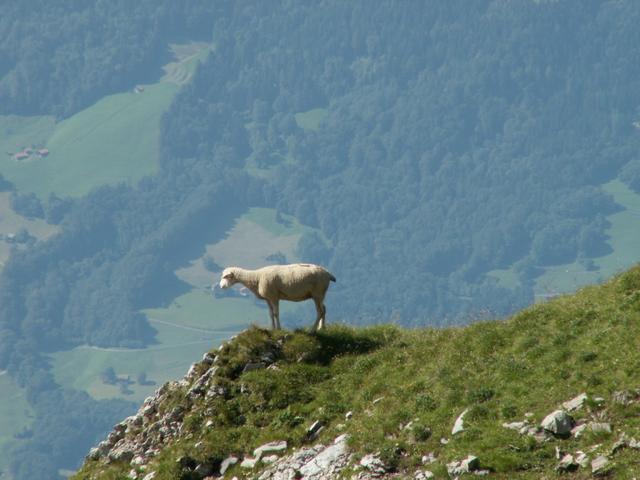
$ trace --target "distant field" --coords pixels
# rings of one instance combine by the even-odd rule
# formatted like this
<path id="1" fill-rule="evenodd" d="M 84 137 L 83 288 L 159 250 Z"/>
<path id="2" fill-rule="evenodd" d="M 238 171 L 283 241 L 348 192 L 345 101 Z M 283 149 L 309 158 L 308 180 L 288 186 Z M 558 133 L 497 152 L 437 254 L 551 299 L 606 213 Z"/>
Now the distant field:
<path id="1" fill-rule="evenodd" d="M 14 434 L 21 432 L 24 428 L 28 428 L 31 422 L 32 413 L 26 400 L 25 395 L 23 390 L 16 386 L 12 379 L 7 374 L 0 374 L 0 396 L 2 401 L 0 401 L 0 479 L 5 480 L 9 478 L 7 475 L 3 475 L 2 471 L 6 470 L 10 459 L 8 449 L 11 446 L 15 446 L 16 441 L 13 437 Z"/>
<path id="2" fill-rule="evenodd" d="M 593 259 L 596 270 L 588 271 L 579 263 L 564 264 L 544 268 L 544 273 L 536 279 L 534 291 L 537 299 L 542 300 L 555 295 L 574 291 L 583 286 L 600 282 L 640 261 L 639 235 L 640 229 L 640 196 L 628 188 L 625 184 L 618 180 L 613 180 L 602 186 L 603 190 L 611 194 L 615 201 L 625 209 L 607 217 L 612 226 L 606 232 L 610 238 L 608 242 L 613 251 L 607 255 Z M 514 288 L 518 282 L 517 275 L 510 269 L 489 271 L 489 275 L 498 279 L 500 285 L 506 288 Z"/>
<path id="3" fill-rule="evenodd" d="M 33 192 L 45 199 L 51 191 L 62 196 L 80 196 L 101 185 L 135 181 L 156 171 L 157 167 L 160 119 L 183 84 L 190 79 L 199 61 L 210 52 L 208 44 L 195 43 L 184 45 L 172 45 L 177 60 L 165 66 L 165 75 L 157 84 L 141 85 L 138 89 L 105 97 L 86 109 L 56 124 L 52 117 L 22 117 L 10 116 L 0 117 L 0 147 L 3 152 L 0 162 L 0 173 L 16 185 L 20 192 Z M 19 161 L 10 155 L 30 146 L 41 148 L 45 147 L 51 152 L 44 159 L 34 154 L 28 159 Z"/>
<path id="4" fill-rule="evenodd" d="M 295 120 L 299 127 L 304 129 L 311 130 L 317 130 L 320 126 L 321 123 L 328 114 L 328 110 L 324 108 L 316 108 L 308 111 L 295 114 Z"/>

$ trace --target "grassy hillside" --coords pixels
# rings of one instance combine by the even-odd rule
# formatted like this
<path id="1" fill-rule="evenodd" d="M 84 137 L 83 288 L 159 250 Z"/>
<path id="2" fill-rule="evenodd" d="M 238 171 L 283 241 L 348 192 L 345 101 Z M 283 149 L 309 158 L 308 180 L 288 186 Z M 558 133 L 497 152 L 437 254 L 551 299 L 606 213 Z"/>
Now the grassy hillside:
<path id="1" fill-rule="evenodd" d="M 290 446 L 304 445 L 307 426 L 319 419 L 325 426 L 317 441 L 328 442 L 345 431 L 357 458 L 376 451 L 389 468 L 409 476 L 418 468 L 429 469 L 439 478 L 447 478 L 445 463 L 473 454 L 479 458 L 482 468 L 490 470 L 490 479 L 535 479 L 556 477 L 556 446 L 563 452 L 586 451 L 591 459 L 600 454 L 608 455 L 610 471 L 615 479 L 632 479 L 638 470 L 637 455 L 628 445 L 611 454 L 614 443 L 623 436 L 640 438 L 639 404 L 635 390 L 640 384 L 640 355 L 636 344 L 640 334 L 640 266 L 600 286 L 588 287 L 575 294 L 531 307 L 505 321 L 488 321 L 461 328 L 404 330 L 390 325 L 358 329 L 334 325 L 323 333 L 275 332 L 252 328 L 224 346 L 217 354 L 215 384 L 225 386 L 228 396 L 187 400 L 187 386 L 174 388 L 159 408 L 168 411 L 180 404 L 186 411 L 179 439 L 168 444 L 146 468 L 157 472 L 157 479 L 181 478 L 176 459 L 185 453 L 197 459 L 247 453 L 269 440 L 287 440 Z M 576 421 L 610 422 L 612 433 L 586 431 L 580 438 L 538 440 L 503 427 L 502 423 L 525 420 L 536 426 L 548 414 L 583 391 L 590 396 L 584 407 L 572 413 Z M 121 478 L 132 466 L 116 462 L 107 467 L 99 461 L 89 461 L 75 478 Z M 271 353 L 278 368 L 242 373 L 243 366 L 264 356 Z M 467 409 L 464 432 L 452 436 L 451 429 L 457 416 Z M 630 400 L 627 404 L 615 403 L 613 393 L 627 390 Z M 421 456 L 433 451 L 437 462 L 421 468 Z M 566 478 L 591 478 L 590 468 L 581 468 Z M 236 467 L 226 476 L 247 475 L 247 471 Z M 345 412 L 354 412 L 351 420 L 345 420 Z"/>

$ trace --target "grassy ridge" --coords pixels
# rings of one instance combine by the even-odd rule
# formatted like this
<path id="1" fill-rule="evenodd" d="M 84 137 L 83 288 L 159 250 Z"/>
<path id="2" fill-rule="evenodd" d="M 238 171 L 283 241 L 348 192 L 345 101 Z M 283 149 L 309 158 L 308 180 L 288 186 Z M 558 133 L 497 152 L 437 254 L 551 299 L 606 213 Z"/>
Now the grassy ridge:
<path id="1" fill-rule="evenodd" d="M 439 460 L 428 468 L 440 478 L 446 478 L 445 463 L 473 454 L 478 456 L 483 467 L 491 470 L 493 479 L 535 479 L 555 477 L 555 446 L 567 452 L 595 448 L 591 456 L 608 452 L 622 433 L 640 439 L 640 404 L 616 405 L 611 400 L 613 391 L 636 389 L 640 384 L 640 354 L 636 345 L 640 334 L 640 266 L 601 286 L 585 288 L 576 294 L 526 309 L 508 320 L 483 322 L 462 328 L 405 330 L 390 326 L 353 329 L 336 325 L 317 335 L 302 332 L 273 332 L 252 328 L 222 348 L 219 373 L 231 393 L 227 399 L 204 400 L 190 405 L 180 393 L 173 394 L 169 409 L 179 402 L 192 411 L 185 419 L 185 432 L 180 441 L 167 446 L 151 467 L 158 470 L 158 479 L 178 478 L 175 459 L 182 453 L 201 456 L 247 453 L 265 441 L 285 439 L 295 446 L 303 444 L 306 429 L 312 421 L 321 420 L 326 426 L 320 440 L 328 442 L 341 433 L 351 433 L 351 446 L 358 455 L 379 451 L 386 463 L 409 475 L 419 467 L 421 455 L 433 451 Z M 588 417 L 612 423 L 613 434 L 586 434 L 578 439 L 558 440 L 542 443 L 501 426 L 503 422 L 522 420 L 528 412 L 535 425 L 563 402 L 582 392 L 605 398 L 603 406 L 592 402 L 574 415 L 577 419 Z M 611 458 L 616 479 L 632 479 L 638 467 L 637 456 L 631 449 L 624 449 Z M 240 373 L 243 365 L 260 357 L 266 351 L 277 351 L 277 369 Z M 452 437 L 450 432 L 456 417 L 466 408 L 465 432 Z M 95 478 L 114 478 L 131 468 L 127 465 L 114 465 Z M 84 479 L 104 468 L 95 463 L 87 463 L 76 478 Z M 580 470 L 569 478 L 591 478 L 590 471 Z M 214 420 L 213 429 L 203 428 L 207 420 Z M 347 411 L 354 412 L 351 421 L 343 418 Z M 193 445 L 201 441 L 204 446 L 199 451 Z M 228 476 L 243 474 L 238 468 Z M 401 428 L 412 420 L 412 428 Z M 440 438 L 451 439 L 445 446 Z M 240 394 L 240 384 L 248 393 Z"/>
<path id="2" fill-rule="evenodd" d="M 19 388 L 11 378 L 6 374 L 0 374 L 0 389 L 2 400 L 0 403 L 0 479 L 9 478 L 2 472 L 10 460 L 9 455 L 9 446 L 15 446 L 16 442 L 14 435 L 19 433 L 30 426 L 32 413 L 26 399 L 24 390 Z"/>

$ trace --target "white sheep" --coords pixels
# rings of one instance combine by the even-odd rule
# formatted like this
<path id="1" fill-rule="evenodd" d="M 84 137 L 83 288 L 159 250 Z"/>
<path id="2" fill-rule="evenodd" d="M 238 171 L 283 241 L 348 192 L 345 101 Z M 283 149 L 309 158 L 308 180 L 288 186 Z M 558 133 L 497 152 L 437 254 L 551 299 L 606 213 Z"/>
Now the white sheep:
<path id="1" fill-rule="evenodd" d="M 265 300 L 269 307 L 273 329 L 280 329 L 279 310 L 279 300 L 298 301 L 313 299 L 317 312 L 317 317 L 313 327 L 314 331 L 323 328 L 325 323 L 326 309 L 323 301 L 331 280 L 335 282 L 336 278 L 321 266 L 310 264 L 293 264 L 291 265 L 276 265 L 264 267 L 256 270 L 250 270 L 237 267 L 229 267 L 224 269 L 219 284 L 221 288 L 227 288 L 237 283 L 241 283 L 251 291 L 259 298 Z"/>

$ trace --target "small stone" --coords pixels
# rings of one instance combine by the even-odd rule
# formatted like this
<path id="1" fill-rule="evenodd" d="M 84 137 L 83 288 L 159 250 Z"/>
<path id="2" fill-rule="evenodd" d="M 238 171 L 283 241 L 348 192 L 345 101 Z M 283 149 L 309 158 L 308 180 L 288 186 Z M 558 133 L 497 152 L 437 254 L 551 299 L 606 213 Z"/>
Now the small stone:
<path id="1" fill-rule="evenodd" d="M 534 413 L 532 412 L 527 412 L 524 414 L 525 418 L 532 418 L 534 415 Z"/>
<path id="2" fill-rule="evenodd" d="M 470 455 L 464 459 L 460 461 L 454 461 L 447 464 L 447 471 L 451 477 L 456 477 L 465 473 L 472 472 L 479 469 L 479 461 L 477 457 L 472 455 Z"/>
<path id="3" fill-rule="evenodd" d="M 205 427 L 209 428 L 210 427 L 214 425 L 214 422 L 212 420 L 208 420 L 205 424 Z"/>
<path id="4" fill-rule="evenodd" d="M 228 457 L 222 461 L 220 468 L 220 476 L 224 476 L 225 472 L 232 466 L 238 463 L 239 459 L 234 456 L 230 456 Z"/>
<path id="5" fill-rule="evenodd" d="M 319 421 L 315 421 L 308 429 L 306 435 L 306 436 L 308 440 L 312 440 L 316 438 L 323 428 L 323 424 Z"/>
<path id="6" fill-rule="evenodd" d="M 380 458 L 375 455 L 371 454 L 367 454 L 361 459 L 360 464 L 362 467 L 370 471 L 370 472 L 382 474 L 385 473 L 386 469 L 384 464 Z"/>
<path id="7" fill-rule="evenodd" d="M 208 352 L 203 355 L 202 362 L 207 365 L 212 365 L 216 357 L 215 354 L 213 354 L 209 352 Z"/>
<path id="8" fill-rule="evenodd" d="M 277 461 L 280 458 L 276 455 L 269 455 L 265 457 L 263 457 L 261 458 L 261 462 L 265 464 L 271 464 Z"/>
<path id="9" fill-rule="evenodd" d="M 612 398 L 613 403 L 625 406 L 627 406 L 632 403 L 632 396 L 630 392 L 625 390 L 626 391 L 617 391 L 613 393 Z"/>
<path id="10" fill-rule="evenodd" d="M 155 477 L 157 472 L 153 471 L 151 472 L 150 472 L 144 476 L 143 480 L 153 480 Z"/>
<path id="11" fill-rule="evenodd" d="M 581 393 L 581 394 L 568 401 L 564 402 L 562 405 L 564 409 L 570 412 L 577 410 L 582 408 L 584 404 L 588 397 L 586 393 Z"/>
<path id="12" fill-rule="evenodd" d="M 541 424 L 542 428 L 552 433 L 557 436 L 565 436 L 569 435 L 575 423 L 574 419 L 566 412 L 562 410 L 557 410 L 546 416 Z"/>
<path id="13" fill-rule="evenodd" d="M 590 430 L 594 433 L 598 434 L 601 433 L 611 434 L 612 432 L 612 427 L 610 423 L 606 423 L 590 422 L 588 425 Z"/>
<path id="14" fill-rule="evenodd" d="M 486 476 L 490 474 L 491 473 L 490 470 L 486 469 L 480 469 L 482 470 L 477 470 L 472 473 L 476 476 Z"/>
<path id="15" fill-rule="evenodd" d="M 247 457 L 245 458 L 244 458 L 240 465 L 241 468 L 252 469 L 254 468 L 259 460 L 258 458 L 253 458 Z"/>
<path id="16" fill-rule="evenodd" d="M 345 420 L 349 420 L 353 417 L 353 413 L 352 411 L 348 411 L 345 415 Z"/>
<path id="17" fill-rule="evenodd" d="M 556 467 L 556 471 L 561 473 L 574 471 L 580 466 L 576 462 L 572 454 L 565 454 Z"/>
<path id="18" fill-rule="evenodd" d="M 263 445 L 259 447 L 254 450 L 254 456 L 260 458 L 263 454 L 281 452 L 285 451 L 287 448 L 287 441 L 275 441 Z"/>
<path id="19" fill-rule="evenodd" d="M 128 474 L 127 477 L 133 480 L 137 480 L 138 476 L 138 474 L 136 470 L 135 469 L 131 469 Z"/>
<path id="20" fill-rule="evenodd" d="M 630 440 L 629 438 L 628 445 L 629 447 L 635 449 L 640 449 L 640 442 L 635 439 L 636 438 L 631 438 Z"/>
<path id="21" fill-rule="evenodd" d="M 131 460 L 130 465 L 135 466 L 143 465 L 146 461 L 145 457 L 141 455 L 137 455 Z"/>
<path id="22" fill-rule="evenodd" d="M 452 435 L 459 433 L 464 431 L 464 417 L 468 411 L 468 409 L 466 409 L 458 416 L 456 420 L 452 429 Z"/>
<path id="23" fill-rule="evenodd" d="M 579 438 L 583 433 L 586 430 L 587 426 L 586 424 L 582 424 L 575 427 L 571 430 L 571 435 L 575 438 Z"/>
<path id="24" fill-rule="evenodd" d="M 372 401 L 372 405 L 375 405 L 382 401 L 384 398 L 384 396 L 382 396 L 377 398 Z"/>
<path id="25" fill-rule="evenodd" d="M 444 437 L 443 436 L 440 440 L 440 443 L 443 445 L 447 445 L 449 443 L 449 439 L 448 439 Z"/>
<path id="26" fill-rule="evenodd" d="M 520 432 L 522 429 L 527 427 L 528 423 L 526 421 L 523 421 L 519 422 L 503 423 L 502 426 L 507 429 L 515 430 Z"/>
<path id="27" fill-rule="evenodd" d="M 434 474 L 432 472 L 425 470 L 417 470 L 414 474 L 414 480 L 430 480 L 435 478 Z"/>
<path id="28" fill-rule="evenodd" d="M 603 474 L 609 462 L 607 458 L 605 456 L 601 455 L 597 457 L 591 462 L 592 473 L 595 475 Z"/>
<path id="29" fill-rule="evenodd" d="M 616 441 L 612 447 L 610 451 L 610 455 L 614 455 L 624 448 L 628 446 L 628 442 L 625 435 L 624 437 L 624 435 Z"/>
<path id="30" fill-rule="evenodd" d="M 589 458 L 585 453 L 581 451 L 577 451 L 575 456 L 575 460 L 581 467 L 586 468 L 589 464 Z"/>
<path id="31" fill-rule="evenodd" d="M 433 463 L 437 460 L 433 452 L 430 452 L 425 455 L 422 456 L 421 461 L 422 465 L 428 465 Z"/>

